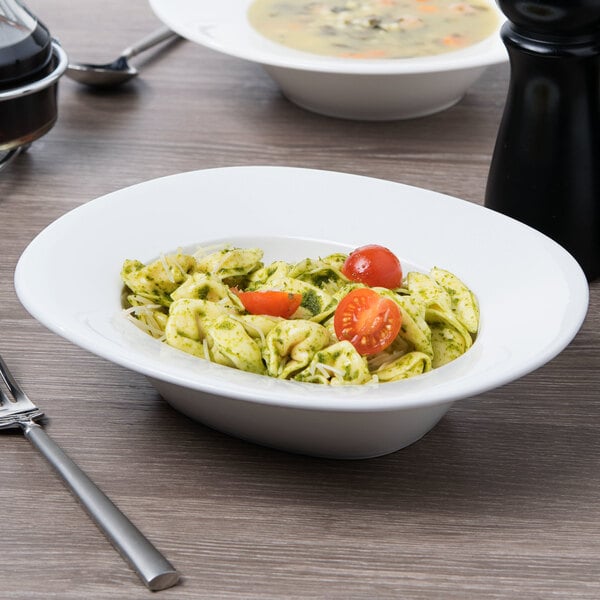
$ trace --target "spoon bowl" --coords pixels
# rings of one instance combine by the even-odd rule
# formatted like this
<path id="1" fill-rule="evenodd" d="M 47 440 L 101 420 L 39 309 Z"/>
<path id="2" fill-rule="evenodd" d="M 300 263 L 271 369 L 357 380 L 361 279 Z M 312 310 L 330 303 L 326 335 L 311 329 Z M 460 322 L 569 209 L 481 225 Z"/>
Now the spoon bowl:
<path id="1" fill-rule="evenodd" d="M 68 65 L 66 74 L 73 80 L 85 85 L 100 87 L 110 87 L 119 85 L 135 77 L 139 74 L 138 70 L 128 64 L 127 59 L 121 56 L 113 62 L 105 65 L 97 65 L 86 63 L 72 63 Z"/>
<path id="2" fill-rule="evenodd" d="M 85 85 L 93 87 L 116 87 L 137 76 L 140 72 L 129 64 L 128 60 L 146 50 L 151 48 L 164 41 L 177 37 L 179 36 L 168 27 L 162 27 L 132 46 L 126 48 L 116 60 L 110 63 L 100 65 L 87 63 L 70 63 L 67 68 L 66 75 L 73 80 Z"/>

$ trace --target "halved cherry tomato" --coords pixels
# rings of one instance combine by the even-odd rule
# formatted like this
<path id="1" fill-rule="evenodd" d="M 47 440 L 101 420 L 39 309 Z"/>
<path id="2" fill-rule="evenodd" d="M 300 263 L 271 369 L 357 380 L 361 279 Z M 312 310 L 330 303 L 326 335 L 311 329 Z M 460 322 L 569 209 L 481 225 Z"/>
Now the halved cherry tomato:
<path id="1" fill-rule="evenodd" d="M 349 340 L 361 355 L 369 355 L 378 353 L 388 347 L 399 333 L 402 320 L 402 315 L 398 306 L 392 299 L 383 297 L 368 288 L 358 288 L 347 294 L 340 302 L 334 314 L 334 329 L 339 340 Z"/>
<path id="2" fill-rule="evenodd" d="M 248 292 L 234 291 L 240 299 L 246 310 L 252 314 L 259 315 L 265 315 L 288 318 L 297 310 L 301 303 L 302 299 L 302 295 L 298 293 L 290 293 L 283 291 L 269 291 L 246 291 Z"/>
<path id="3" fill-rule="evenodd" d="M 357 249 L 350 253 L 342 268 L 342 273 L 350 280 L 366 284 L 371 287 L 383 287 L 391 289 L 399 287 L 402 281 L 402 268 L 399 260 L 389 249 L 378 245 L 367 245 Z"/>

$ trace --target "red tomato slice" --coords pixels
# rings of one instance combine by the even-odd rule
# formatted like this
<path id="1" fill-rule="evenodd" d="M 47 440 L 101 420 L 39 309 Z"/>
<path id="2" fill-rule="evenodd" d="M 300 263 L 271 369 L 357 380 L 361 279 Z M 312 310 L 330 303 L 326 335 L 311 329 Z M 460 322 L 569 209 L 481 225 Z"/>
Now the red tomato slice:
<path id="1" fill-rule="evenodd" d="M 334 329 L 339 340 L 349 340 L 361 355 L 369 355 L 378 353 L 388 347 L 399 333 L 402 320 L 402 315 L 398 306 L 392 299 L 383 297 L 368 288 L 360 288 L 352 291 L 341 300 L 334 315 Z"/>
<path id="2" fill-rule="evenodd" d="M 367 245 L 357 249 L 350 253 L 342 268 L 342 273 L 351 280 L 362 283 L 371 287 L 383 287 L 391 289 L 399 287 L 402 281 L 402 269 L 399 259 L 387 248 L 377 245 Z"/>
<path id="3" fill-rule="evenodd" d="M 257 315 L 265 315 L 288 318 L 297 310 L 301 303 L 302 299 L 302 295 L 298 293 L 290 293 L 283 291 L 249 291 L 245 292 L 237 291 L 235 293 L 240 299 L 245 308 L 249 313 Z"/>

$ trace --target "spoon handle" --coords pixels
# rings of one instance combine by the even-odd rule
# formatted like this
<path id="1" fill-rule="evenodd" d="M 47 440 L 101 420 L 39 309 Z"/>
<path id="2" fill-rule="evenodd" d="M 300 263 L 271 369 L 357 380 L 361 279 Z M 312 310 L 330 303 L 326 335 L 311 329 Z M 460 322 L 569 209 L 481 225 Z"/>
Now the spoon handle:
<path id="1" fill-rule="evenodd" d="M 161 28 L 150 34 L 131 46 L 123 50 L 121 56 L 126 59 L 131 58 L 148 49 L 162 42 L 172 38 L 178 37 L 178 34 L 173 31 L 168 27 L 161 27 Z"/>

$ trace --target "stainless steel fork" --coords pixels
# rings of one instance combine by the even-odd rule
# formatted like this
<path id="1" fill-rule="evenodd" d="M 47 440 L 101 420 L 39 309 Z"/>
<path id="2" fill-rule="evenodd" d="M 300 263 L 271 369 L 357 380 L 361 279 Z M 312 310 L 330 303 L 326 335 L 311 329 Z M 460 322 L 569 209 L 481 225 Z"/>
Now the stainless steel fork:
<path id="1" fill-rule="evenodd" d="M 0 355 L 0 375 L 10 393 L 10 398 L 0 386 L 0 429 L 20 427 L 26 437 L 54 468 L 97 525 L 150 590 L 156 591 L 168 588 L 178 584 L 179 574 L 169 562 L 114 504 L 62 450 L 34 420 L 43 416 L 43 412 L 29 399 L 12 375 Z"/>

